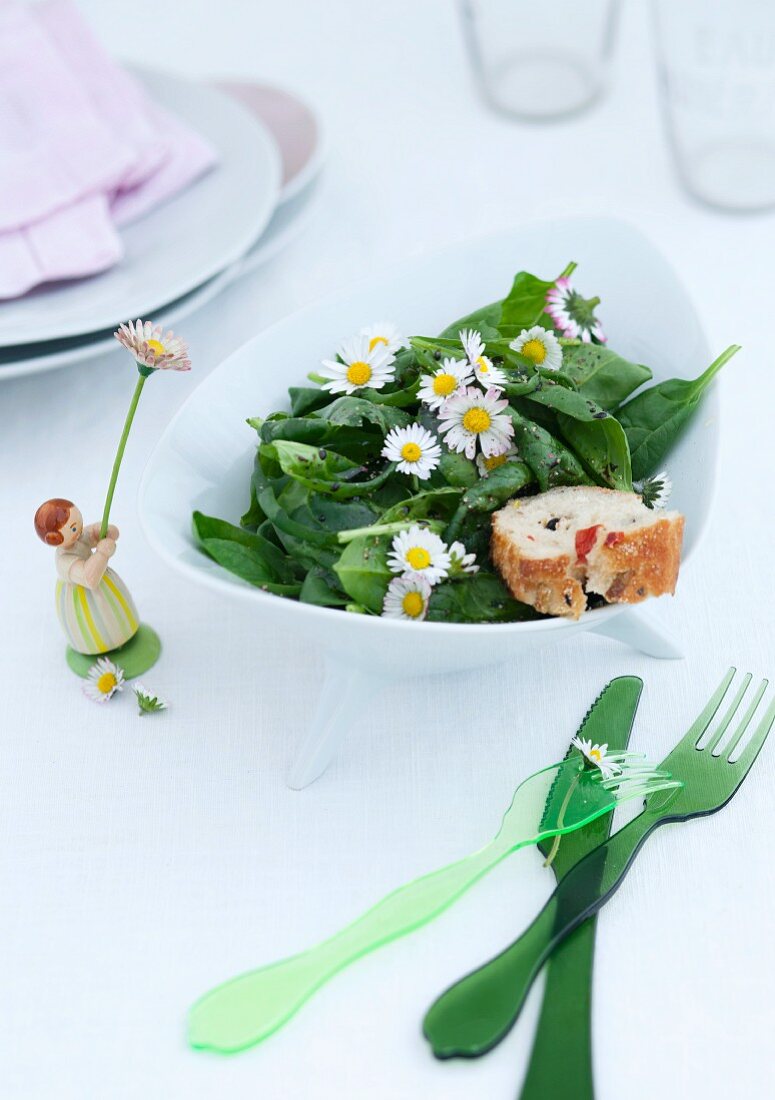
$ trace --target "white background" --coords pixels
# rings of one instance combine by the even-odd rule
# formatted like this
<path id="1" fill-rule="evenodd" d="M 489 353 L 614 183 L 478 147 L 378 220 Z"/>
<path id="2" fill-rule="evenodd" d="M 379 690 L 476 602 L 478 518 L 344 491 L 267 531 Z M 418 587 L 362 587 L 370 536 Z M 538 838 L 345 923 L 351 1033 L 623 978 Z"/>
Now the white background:
<path id="1" fill-rule="evenodd" d="M 343 924 L 394 886 L 477 847 L 493 834 L 517 780 L 561 754 L 593 696 L 616 673 L 639 673 L 646 686 L 632 744 L 660 759 L 730 664 L 775 676 L 772 616 L 773 218 L 717 215 L 693 204 L 678 187 L 661 130 L 647 21 L 641 4 L 626 6 L 610 97 L 579 120 L 539 127 L 508 123 L 483 108 L 469 71 L 456 6 L 443 0 L 239 2 L 235 0 L 84 0 L 82 7 L 106 42 L 126 58 L 194 76 L 242 75 L 282 83 L 309 96 L 326 120 L 331 151 L 318 218 L 283 256 L 184 323 L 194 365 L 191 374 L 158 377 L 146 388 L 117 492 L 113 516 L 123 531 L 116 566 L 166 643 L 163 658 L 146 680 L 172 701 L 167 715 L 138 719 L 127 692 L 102 710 L 87 702 L 65 664 L 53 606 L 54 556 L 33 537 L 32 514 L 42 499 L 64 494 L 97 519 L 135 371 L 117 353 L 64 371 L 0 384 L 0 464 L 3 507 L 0 725 L 2 752 L 0 1093 L 15 1100 L 122 1098 L 513 1098 L 524 1070 L 540 989 L 511 1036 L 489 1057 L 472 1063 L 435 1063 L 419 1035 L 421 1016 L 435 994 L 517 935 L 552 887 L 534 851 L 515 855 L 431 927 L 364 960 L 321 992 L 283 1031 L 259 1048 L 228 1060 L 188 1050 L 183 1029 L 188 1005 L 217 980 L 308 945 Z M 255 331 L 337 286 L 359 281 L 408 255 L 535 217 L 575 213 L 616 213 L 640 226 L 674 263 L 695 298 L 715 350 L 738 340 L 745 348 L 722 377 L 724 455 L 714 519 L 673 601 L 661 601 L 658 613 L 686 647 L 686 661 L 663 664 L 588 635 L 509 666 L 472 674 L 393 687 L 380 698 L 333 768 L 310 790 L 292 793 L 282 780 L 321 682 L 320 656 L 286 637 L 266 637 L 251 611 L 182 580 L 154 557 L 139 531 L 133 498 L 146 455 L 176 407 L 207 372 Z M 651 840 L 600 921 L 593 1004 L 599 1100 L 764 1098 L 772 1082 L 775 751 L 768 745 L 739 798 L 717 817 L 665 829 Z"/>

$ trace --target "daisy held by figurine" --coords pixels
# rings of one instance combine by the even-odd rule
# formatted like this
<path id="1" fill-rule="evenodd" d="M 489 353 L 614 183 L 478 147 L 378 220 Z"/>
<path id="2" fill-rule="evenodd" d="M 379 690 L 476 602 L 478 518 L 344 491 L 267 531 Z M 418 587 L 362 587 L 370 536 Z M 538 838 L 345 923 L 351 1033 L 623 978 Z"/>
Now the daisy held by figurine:
<path id="1" fill-rule="evenodd" d="M 123 455 L 141 393 L 147 377 L 159 370 L 189 370 L 190 364 L 186 344 L 170 332 L 163 334 L 161 326 L 139 321 L 120 326 L 115 336 L 134 357 L 139 375 L 120 440 L 111 475 L 101 523 L 85 525 L 80 510 L 70 499 L 53 498 L 43 503 L 34 515 L 35 531 L 45 544 L 56 548 L 56 605 L 58 617 L 68 643 L 67 660 L 73 671 L 84 677 L 91 677 L 94 667 L 91 657 L 108 655 L 120 661 L 121 672 L 131 678 L 150 668 L 158 658 L 161 644 L 155 632 L 140 620 L 130 592 L 108 563 L 115 553 L 120 531 L 109 523 L 110 510 Z M 112 690 L 120 689 L 120 682 Z"/>

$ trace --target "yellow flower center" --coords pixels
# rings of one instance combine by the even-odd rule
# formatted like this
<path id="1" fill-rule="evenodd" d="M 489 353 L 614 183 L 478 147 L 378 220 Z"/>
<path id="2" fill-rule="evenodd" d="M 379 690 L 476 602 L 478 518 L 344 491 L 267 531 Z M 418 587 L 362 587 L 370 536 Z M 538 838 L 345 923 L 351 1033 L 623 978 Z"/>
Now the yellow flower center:
<path id="1" fill-rule="evenodd" d="M 404 597 L 402 603 L 403 610 L 405 614 L 412 618 L 417 618 L 422 614 L 424 603 L 421 594 L 415 591 L 410 591 Z"/>
<path id="2" fill-rule="evenodd" d="M 103 694 L 109 694 L 117 685 L 117 680 L 115 676 L 112 672 L 105 672 L 97 679 L 96 684 L 98 690 Z"/>
<path id="3" fill-rule="evenodd" d="M 487 470 L 491 471 L 506 463 L 508 457 L 504 454 L 499 455 L 484 459 L 484 465 Z"/>
<path id="4" fill-rule="evenodd" d="M 166 354 L 166 348 L 160 341 L 153 339 L 146 341 L 148 347 L 153 353 L 155 357 L 158 357 Z"/>
<path id="5" fill-rule="evenodd" d="M 546 346 L 539 338 L 532 338 L 525 343 L 521 350 L 521 354 L 528 358 L 538 365 L 544 362 L 547 352 Z"/>
<path id="6" fill-rule="evenodd" d="M 423 547 L 411 547 L 406 554 L 406 560 L 413 570 L 419 571 L 428 567 L 431 562 L 431 557 L 429 552 Z"/>
<path id="7" fill-rule="evenodd" d="M 375 336 L 370 339 L 369 345 L 369 352 L 373 351 L 379 344 L 383 344 L 387 347 L 388 341 L 385 337 L 381 336 Z"/>
<path id="8" fill-rule="evenodd" d="M 406 442 L 401 449 L 401 454 L 403 459 L 408 462 L 416 462 L 421 458 L 422 452 L 420 446 L 414 442 Z"/>
<path id="9" fill-rule="evenodd" d="M 480 357 L 475 361 L 475 365 L 479 368 L 480 373 L 486 374 L 489 370 L 490 366 L 489 362 L 485 357 Z"/>
<path id="10" fill-rule="evenodd" d="M 490 428 L 491 422 L 491 418 L 488 412 L 484 409 L 475 405 L 467 411 L 462 420 L 462 424 L 465 429 L 473 434 L 478 434 L 485 431 Z"/>
<path id="11" fill-rule="evenodd" d="M 438 396 L 447 396 L 455 390 L 457 385 L 457 380 L 454 375 L 447 373 L 440 373 L 434 376 L 433 383 L 433 387 L 434 393 Z"/>
<path id="12" fill-rule="evenodd" d="M 596 747 L 589 750 L 589 757 L 597 763 L 601 762 L 602 756 L 600 749 Z"/>
<path id="13" fill-rule="evenodd" d="M 372 370 L 368 363 L 361 361 L 355 361 L 348 367 L 347 374 L 348 381 L 354 385 L 359 386 L 365 385 L 371 378 L 372 374 Z"/>

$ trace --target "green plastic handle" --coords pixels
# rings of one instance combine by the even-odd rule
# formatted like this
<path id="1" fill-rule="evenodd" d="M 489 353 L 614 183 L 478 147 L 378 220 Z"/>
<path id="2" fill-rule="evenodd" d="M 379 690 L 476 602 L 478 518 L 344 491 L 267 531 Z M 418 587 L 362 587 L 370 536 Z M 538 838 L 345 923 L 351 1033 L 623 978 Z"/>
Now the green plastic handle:
<path id="1" fill-rule="evenodd" d="M 555 947 L 593 912 L 621 880 L 641 844 L 662 819 L 646 811 L 569 871 L 540 913 L 519 939 L 499 955 L 446 990 L 429 1009 L 422 1029 L 437 1058 L 474 1057 L 484 1054 L 501 1041 L 516 1021 L 535 978 Z"/>
<path id="2" fill-rule="evenodd" d="M 551 836 L 570 832 L 602 816 L 624 799 L 637 796 L 642 790 L 640 779 L 613 790 L 600 781 L 599 774 L 585 770 L 578 755 L 536 773 L 521 784 L 494 840 L 479 852 L 397 889 L 342 931 L 308 951 L 235 978 L 211 990 L 193 1006 L 189 1019 L 189 1040 L 192 1046 L 232 1053 L 262 1041 L 284 1024 L 325 981 L 362 955 L 424 925 L 453 903 L 460 895 L 511 852 Z M 663 775 L 652 782 L 670 783 Z"/>

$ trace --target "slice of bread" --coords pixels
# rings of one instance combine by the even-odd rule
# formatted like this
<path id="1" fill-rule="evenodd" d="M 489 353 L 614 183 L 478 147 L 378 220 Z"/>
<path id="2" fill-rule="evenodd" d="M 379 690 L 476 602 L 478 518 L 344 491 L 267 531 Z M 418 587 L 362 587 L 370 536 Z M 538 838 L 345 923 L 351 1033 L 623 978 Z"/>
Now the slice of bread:
<path id="1" fill-rule="evenodd" d="M 597 487 L 576 486 L 553 489 L 535 496 L 512 501 L 492 515 L 491 557 L 513 595 L 542 613 L 578 619 L 587 606 L 587 593 L 598 593 L 609 602 L 638 603 L 649 597 L 674 592 L 679 569 L 684 520 L 678 512 L 647 509 L 638 494 Z"/>

